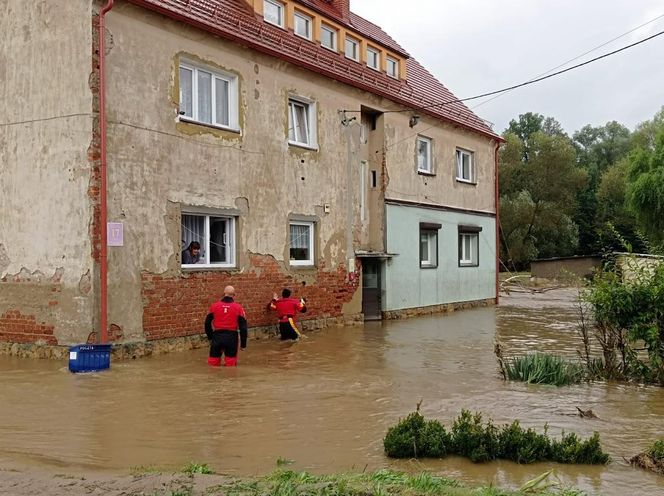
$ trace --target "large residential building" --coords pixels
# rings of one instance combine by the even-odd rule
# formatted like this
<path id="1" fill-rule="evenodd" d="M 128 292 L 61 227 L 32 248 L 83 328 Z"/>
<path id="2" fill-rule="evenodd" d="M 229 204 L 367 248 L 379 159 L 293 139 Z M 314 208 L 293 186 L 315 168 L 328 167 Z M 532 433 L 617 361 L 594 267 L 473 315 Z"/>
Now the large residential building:
<path id="1" fill-rule="evenodd" d="M 143 0 L 31 2 L 8 0 L 0 24 L 0 88 L 4 111 L 0 115 L 0 341 L 60 345 L 110 338 L 114 342 L 142 342 L 202 334 L 205 313 L 227 283 L 234 285 L 252 328 L 270 325 L 276 320 L 265 308 L 273 293 L 286 286 L 307 299 L 311 325 L 396 317 L 491 302 L 496 298 L 496 240 L 497 150 L 501 139 L 382 29 L 350 11 L 349 0 Z M 201 244 L 200 260 L 186 264 L 181 254 L 193 241 Z"/>

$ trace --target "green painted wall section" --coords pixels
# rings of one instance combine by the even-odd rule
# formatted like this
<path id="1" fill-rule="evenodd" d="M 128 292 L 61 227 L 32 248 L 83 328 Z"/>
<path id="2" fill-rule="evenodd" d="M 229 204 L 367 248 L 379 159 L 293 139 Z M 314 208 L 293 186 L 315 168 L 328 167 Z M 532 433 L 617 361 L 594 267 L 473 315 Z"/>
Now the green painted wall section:
<path id="1" fill-rule="evenodd" d="M 387 251 L 396 255 L 384 264 L 383 310 L 387 311 L 426 306 L 438 304 L 486 299 L 495 297 L 495 255 L 495 218 L 463 213 L 449 212 L 408 206 L 386 205 Z M 479 267 L 458 267 L 458 225 L 480 226 L 482 230 L 479 234 Z M 420 268 L 419 249 L 420 222 L 442 224 L 438 234 L 438 268 Z"/>

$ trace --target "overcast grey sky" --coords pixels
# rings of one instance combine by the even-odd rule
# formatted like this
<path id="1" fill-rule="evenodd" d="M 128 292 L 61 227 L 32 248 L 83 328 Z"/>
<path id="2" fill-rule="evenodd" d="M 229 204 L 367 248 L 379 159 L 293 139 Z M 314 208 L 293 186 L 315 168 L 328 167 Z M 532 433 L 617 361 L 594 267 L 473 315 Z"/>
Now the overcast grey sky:
<path id="1" fill-rule="evenodd" d="M 351 10 L 380 26 L 458 97 L 463 98 L 513 85 L 533 78 L 664 13 L 664 0 L 446 0 L 351 0 Z M 501 133 L 512 119 L 529 110 L 556 118 L 570 134 L 587 124 L 600 125 L 615 119 L 631 129 L 638 123 L 650 119 L 664 104 L 664 34 L 643 44 L 576 70 L 511 92 L 473 109 L 479 116 L 493 123 L 495 131 Z M 563 67 L 584 61 L 664 30 L 663 17 Z M 466 102 L 471 109 L 483 101 Z"/>

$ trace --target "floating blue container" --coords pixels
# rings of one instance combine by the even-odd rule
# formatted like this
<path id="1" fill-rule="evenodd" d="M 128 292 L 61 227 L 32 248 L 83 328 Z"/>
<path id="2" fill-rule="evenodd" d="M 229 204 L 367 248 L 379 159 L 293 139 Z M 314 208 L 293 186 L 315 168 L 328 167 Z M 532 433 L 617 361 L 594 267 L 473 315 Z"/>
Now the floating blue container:
<path id="1" fill-rule="evenodd" d="M 69 348 L 69 370 L 75 373 L 101 371 L 110 368 L 110 362 L 111 344 L 95 344 L 91 345 L 78 345 Z"/>

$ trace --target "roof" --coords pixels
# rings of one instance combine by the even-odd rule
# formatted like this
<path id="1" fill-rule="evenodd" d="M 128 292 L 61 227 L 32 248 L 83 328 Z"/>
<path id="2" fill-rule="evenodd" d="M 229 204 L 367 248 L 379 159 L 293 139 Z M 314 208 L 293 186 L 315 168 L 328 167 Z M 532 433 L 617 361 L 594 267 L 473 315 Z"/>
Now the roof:
<path id="1" fill-rule="evenodd" d="M 243 0 L 128 0 L 132 3 L 265 53 L 274 56 L 341 82 L 386 98 L 401 105 L 489 136 L 495 139 L 501 139 L 489 126 L 462 103 L 457 102 L 442 106 L 435 104 L 456 100 L 455 96 L 430 73 L 412 57 L 407 58 L 407 80 L 397 80 L 324 48 L 318 44 L 298 37 L 291 33 L 258 19 Z M 406 53 L 393 39 L 378 26 L 352 13 L 349 20 L 359 32 L 402 54 Z M 304 5 L 313 0 L 299 0 Z M 315 2 L 320 6 L 325 2 Z"/>

